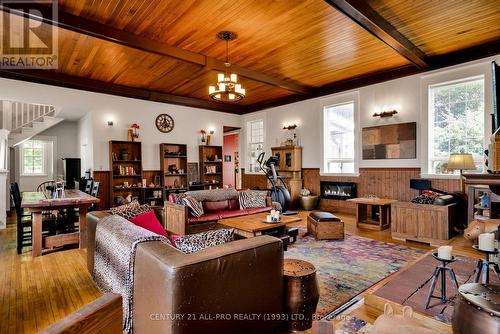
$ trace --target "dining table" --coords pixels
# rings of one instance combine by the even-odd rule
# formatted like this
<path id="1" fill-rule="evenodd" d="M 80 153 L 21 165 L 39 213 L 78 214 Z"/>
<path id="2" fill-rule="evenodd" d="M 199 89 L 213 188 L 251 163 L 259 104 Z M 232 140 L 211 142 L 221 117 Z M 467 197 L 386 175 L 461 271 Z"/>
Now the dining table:
<path id="1" fill-rule="evenodd" d="M 87 211 L 90 206 L 99 202 L 99 199 L 79 190 L 73 189 L 65 189 L 62 196 L 58 198 L 52 198 L 50 192 L 23 192 L 22 195 L 21 207 L 32 214 L 32 256 L 37 257 L 42 255 L 43 247 L 47 248 L 60 247 L 69 244 L 79 244 L 80 249 L 86 248 L 86 215 Z M 78 209 L 79 221 L 79 231 L 70 233 L 58 234 L 42 238 L 42 213 L 48 211 L 63 209 Z"/>

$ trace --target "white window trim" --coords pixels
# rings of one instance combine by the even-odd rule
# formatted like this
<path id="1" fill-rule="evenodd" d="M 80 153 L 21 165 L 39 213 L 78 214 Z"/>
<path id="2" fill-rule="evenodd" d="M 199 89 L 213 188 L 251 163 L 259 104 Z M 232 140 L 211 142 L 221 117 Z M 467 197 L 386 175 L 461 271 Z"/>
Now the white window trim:
<path id="1" fill-rule="evenodd" d="M 263 152 L 267 151 L 266 150 L 266 120 L 263 114 L 262 117 L 258 117 L 253 119 L 250 119 L 246 121 L 246 127 L 245 131 L 247 132 L 246 141 L 245 146 L 246 144 L 246 148 L 245 167 L 245 174 L 254 175 L 264 175 L 264 172 L 260 170 L 256 172 L 254 171 L 250 171 L 250 157 L 249 157 L 251 141 L 251 132 L 249 131 L 250 125 L 251 123 L 255 122 L 262 121 L 263 125 L 263 140 L 262 144 Z"/>
<path id="2" fill-rule="evenodd" d="M 45 156 L 45 149 L 44 152 L 44 173 L 38 174 L 25 174 L 24 171 L 23 153 L 22 144 L 19 145 L 19 165 L 20 167 L 19 176 L 25 178 L 41 178 L 45 177 L 49 178 L 53 178 L 55 173 L 55 169 L 57 165 L 57 137 L 53 136 L 39 136 L 31 138 L 27 140 L 37 140 L 47 142 L 52 142 L 52 160 L 49 165 L 47 164 L 48 160 Z"/>
<path id="3" fill-rule="evenodd" d="M 320 105 L 320 115 L 321 113 L 320 122 L 321 122 L 320 129 L 322 129 L 321 134 L 320 153 L 321 157 L 320 166 L 320 176 L 332 176 L 355 177 L 359 177 L 360 175 L 359 171 L 360 157 L 360 135 L 359 112 L 359 91 L 355 91 L 336 96 L 322 99 Z M 348 102 L 353 102 L 354 106 L 354 144 L 355 150 L 354 161 L 354 173 L 335 173 L 325 172 L 325 161 L 324 146 L 326 127 L 325 120 L 325 107 L 350 103 Z"/>
<path id="4" fill-rule="evenodd" d="M 421 177 L 432 179 L 459 179 L 461 175 L 449 174 L 435 174 L 429 172 L 429 154 L 428 150 L 429 144 L 429 86 L 440 84 L 444 84 L 471 78 L 483 76 L 484 82 L 484 147 L 487 147 L 490 139 L 491 119 L 488 111 L 493 109 L 493 88 L 491 76 L 491 59 L 485 62 L 475 63 L 467 65 L 439 71 L 424 75 L 420 79 L 420 99 L 422 102 L 420 106 L 420 113 L 421 133 L 420 138 L 421 146 L 420 163 Z"/>
<path id="5" fill-rule="evenodd" d="M 486 120 L 487 116 L 486 101 L 486 82 L 484 74 L 479 74 L 479 75 L 463 77 L 456 79 L 433 83 L 426 86 L 426 92 L 427 102 L 425 105 L 426 109 L 425 111 L 427 118 L 427 139 L 426 152 L 427 152 L 425 160 L 422 164 L 425 164 L 425 169 L 426 173 L 421 175 L 422 177 L 438 179 L 438 178 L 445 179 L 460 179 L 460 174 L 441 174 L 430 172 L 430 153 L 433 149 L 434 137 L 430 131 L 432 123 L 430 117 L 432 106 L 431 107 L 430 92 L 431 88 L 446 86 L 476 80 L 482 79 L 484 91 L 483 96 L 485 100 L 484 103 L 483 136 L 483 147 L 487 146 L 486 139 L 487 124 Z M 483 158 L 483 172 L 485 171 L 484 160 Z"/>

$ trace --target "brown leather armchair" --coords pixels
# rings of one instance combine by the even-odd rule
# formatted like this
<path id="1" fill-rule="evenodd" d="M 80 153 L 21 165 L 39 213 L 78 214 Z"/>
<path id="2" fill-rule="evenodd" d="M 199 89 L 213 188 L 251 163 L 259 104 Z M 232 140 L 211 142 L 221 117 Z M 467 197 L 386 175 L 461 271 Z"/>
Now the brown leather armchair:
<path id="1" fill-rule="evenodd" d="M 255 238 L 239 240 L 191 254 L 185 254 L 173 247 L 156 241 L 139 244 L 137 249 L 134 270 L 134 333 L 183 333 L 279 333 L 284 322 L 277 320 L 283 312 L 283 246 L 281 240 L 267 235 Z M 93 273 L 95 239 L 95 230 L 98 220 L 109 213 L 96 211 L 87 214 L 88 228 L 88 270 Z"/>

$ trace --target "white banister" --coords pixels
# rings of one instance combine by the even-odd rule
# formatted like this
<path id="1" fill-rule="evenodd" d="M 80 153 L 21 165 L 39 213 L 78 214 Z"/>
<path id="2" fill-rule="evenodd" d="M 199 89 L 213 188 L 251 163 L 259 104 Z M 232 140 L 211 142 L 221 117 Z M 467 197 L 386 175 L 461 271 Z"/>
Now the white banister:
<path id="1" fill-rule="evenodd" d="M 5 127 L 11 131 L 15 131 L 23 127 L 31 126 L 33 122 L 42 121 L 44 117 L 50 116 L 54 116 L 53 112 L 54 108 L 53 106 L 41 104 L 31 103 L 27 103 L 8 101 L 0 101 L 0 103 L 3 103 L 2 111 L 9 110 L 11 115 L 6 117 L 10 118 L 9 127 Z M 4 121 L 7 118 L 3 118 Z M 5 107 L 8 106 L 8 109 Z"/>

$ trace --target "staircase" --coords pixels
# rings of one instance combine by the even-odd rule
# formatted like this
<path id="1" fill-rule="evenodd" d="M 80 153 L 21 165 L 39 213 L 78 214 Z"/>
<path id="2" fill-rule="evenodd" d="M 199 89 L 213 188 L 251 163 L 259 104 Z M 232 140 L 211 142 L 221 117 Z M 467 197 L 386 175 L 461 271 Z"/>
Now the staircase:
<path id="1" fill-rule="evenodd" d="M 54 106 L 49 105 L 11 101 L 3 101 L 0 101 L 2 113 L 2 127 L 10 131 L 9 138 L 9 147 L 16 146 L 64 120 L 58 117 L 57 118 L 58 111 Z"/>

